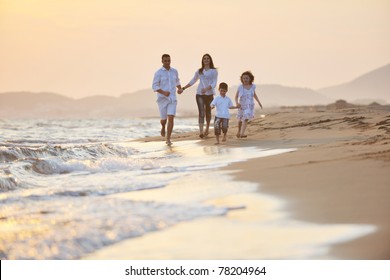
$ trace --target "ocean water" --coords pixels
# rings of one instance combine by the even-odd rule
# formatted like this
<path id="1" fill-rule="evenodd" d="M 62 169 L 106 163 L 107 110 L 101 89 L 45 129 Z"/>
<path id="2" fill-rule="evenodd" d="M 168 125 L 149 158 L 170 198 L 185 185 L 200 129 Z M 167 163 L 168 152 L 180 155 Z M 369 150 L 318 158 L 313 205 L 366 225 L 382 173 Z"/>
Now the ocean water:
<path id="1" fill-rule="evenodd" d="M 154 136 L 159 133 L 159 119 L 129 119 L 127 120 L 0 120 L 0 259 L 76 259 L 101 248 L 124 239 L 144 235 L 189 220 L 204 216 L 225 215 L 230 209 L 202 204 L 202 201 L 191 201 L 185 204 L 160 202 L 155 200 L 143 201 L 122 199 L 113 195 L 122 193 L 135 192 L 156 188 L 163 188 L 171 182 L 194 173 L 199 173 L 255 156 L 260 152 L 253 148 L 239 148 L 231 151 L 227 148 L 203 147 L 195 141 L 176 142 L 173 147 L 166 146 L 163 141 L 159 142 L 142 143 L 130 141 L 141 137 Z M 175 124 L 175 134 L 197 130 L 196 119 L 178 119 Z"/>
<path id="2" fill-rule="evenodd" d="M 246 199 L 242 205 L 208 202 L 258 192 L 258 184 L 246 182 L 233 182 L 231 175 L 225 174 L 217 169 L 238 161 L 290 152 L 294 149 L 263 149 L 255 147 L 204 146 L 197 140 L 176 142 L 170 147 L 165 145 L 164 141 L 136 142 L 139 138 L 158 135 L 160 127 L 158 119 L 86 120 L 4 120 L 0 121 L 0 259 L 79 259 L 127 240 L 136 240 L 204 217 L 225 217 L 238 209 L 246 208 L 257 209 L 258 205 L 267 205 L 267 200 L 262 198 L 251 205 Z M 174 133 L 197 131 L 197 120 L 193 118 L 176 118 Z M 263 211 L 264 221 L 256 221 L 259 232 L 269 231 L 271 236 L 275 236 L 275 230 L 268 226 L 274 209 L 251 210 L 257 215 Z M 312 246 L 308 246 L 307 253 L 295 255 L 289 246 L 276 257 L 285 258 L 303 257 L 312 255 Z M 232 258 L 246 258 L 238 251 L 231 254 Z M 299 228 L 307 232 L 311 226 L 299 224 Z M 245 223 L 236 227 L 244 229 L 249 225 Z M 348 234 L 336 234 L 345 239 Z M 295 243 L 304 242 L 305 236 Z M 318 232 L 324 228 L 314 227 Z M 283 233 L 287 228 L 283 222 Z M 157 246 L 150 242 L 149 247 Z M 268 255 L 259 255 L 264 259 Z M 173 240 L 172 248 L 176 247 Z"/>

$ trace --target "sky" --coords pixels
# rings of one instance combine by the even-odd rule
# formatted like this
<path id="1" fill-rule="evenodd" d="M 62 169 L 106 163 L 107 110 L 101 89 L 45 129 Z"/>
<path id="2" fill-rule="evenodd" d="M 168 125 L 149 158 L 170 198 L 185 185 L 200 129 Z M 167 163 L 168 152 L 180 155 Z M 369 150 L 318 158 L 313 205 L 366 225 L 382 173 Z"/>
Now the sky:
<path id="1" fill-rule="evenodd" d="M 161 54 L 166 53 L 171 54 L 172 66 L 178 70 L 182 85 L 187 84 L 200 66 L 202 54 L 210 53 L 219 72 L 219 82 L 225 81 L 230 85 L 237 85 L 242 71 L 251 70 L 255 76 L 255 84 L 277 84 L 317 89 L 350 81 L 362 74 L 390 63 L 390 0 L 244 0 L 54 0 L 0 0 L 0 92 L 18 91 L 53 92 L 75 98 L 97 95 L 119 96 L 123 94 L 151 88 L 154 72 L 161 67 Z"/>

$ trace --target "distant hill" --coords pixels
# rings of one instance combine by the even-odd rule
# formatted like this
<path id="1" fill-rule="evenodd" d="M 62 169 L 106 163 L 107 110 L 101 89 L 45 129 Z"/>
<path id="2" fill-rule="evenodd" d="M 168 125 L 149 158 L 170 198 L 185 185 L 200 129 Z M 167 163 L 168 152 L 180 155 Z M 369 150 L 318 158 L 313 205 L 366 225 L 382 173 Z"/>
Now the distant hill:
<path id="1" fill-rule="evenodd" d="M 373 102 L 384 103 L 390 103 L 390 63 L 384 66 L 374 70 L 359 77 L 347 83 L 342 84 L 317 90 L 320 93 L 330 98 L 335 99 L 344 99 L 349 102 L 356 103 L 361 103 L 368 104 Z"/>
<path id="2" fill-rule="evenodd" d="M 68 110 L 73 106 L 74 100 L 70 98 L 54 93 L 50 93 L 12 92 L 0 94 L 0 117 L 7 118 L 27 118 L 34 117 L 55 116 L 60 118 L 64 116 L 68 115 Z"/>
<path id="3" fill-rule="evenodd" d="M 150 88 L 136 92 L 123 94 L 119 97 L 101 96 L 94 96 L 78 99 L 69 98 L 58 94 L 52 93 L 10 92 L 0 94 L 0 118 L 111 118 L 158 117 L 159 115 L 156 103 L 156 94 Z M 309 88 L 289 87 L 278 85 L 269 85 L 263 84 L 257 85 L 257 93 L 265 109 L 266 108 L 285 106 L 325 105 L 340 99 L 344 99 L 349 102 L 361 101 L 367 104 L 374 102 L 382 103 L 390 103 L 390 64 L 363 75 L 348 83 L 315 91 Z M 178 96 L 178 116 L 197 115 L 197 107 L 195 99 L 196 84 Z M 233 101 L 238 85 L 229 87 L 228 95 Z"/>
<path id="4" fill-rule="evenodd" d="M 0 94 L 0 118 L 105 118 L 140 117 L 159 117 L 156 101 L 156 94 L 150 89 L 129 93 L 123 94 L 119 97 L 101 96 L 93 96 L 80 99 L 74 99 L 52 93 L 9 92 Z M 305 88 L 294 88 L 277 85 L 259 85 L 256 89 L 264 108 L 283 106 L 315 105 L 328 103 L 332 100 L 323 96 L 312 90 Z M 196 86 L 187 89 L 183 94 L 177 96 L 179 104 L 177 112 L 179 116 L 190 115 L 197 115 L 197 108 L 195 97 Z M 234 86 L 229 89 L 228 95 L 234 102 L 234 97 L 238 86 Z"/>
<path id="5" fill-rule="evenodd" d="M 323 105 L 327 104 L 332 101 L 332 100 L 311 89 L 307 88 L 293 87 L 289 87 L 278 85 L 258 85 L 256 92 L 260 99 L 264 107 L 287 106 L 316 105 Z"/>

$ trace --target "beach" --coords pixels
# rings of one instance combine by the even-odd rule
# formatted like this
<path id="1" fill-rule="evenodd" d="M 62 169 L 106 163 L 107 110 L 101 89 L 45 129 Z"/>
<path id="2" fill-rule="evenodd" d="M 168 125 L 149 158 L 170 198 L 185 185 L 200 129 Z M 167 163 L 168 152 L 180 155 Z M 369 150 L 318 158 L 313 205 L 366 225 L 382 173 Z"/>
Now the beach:
<path id="1" fill-rule="evenodd" d="M 204 139 L 199 139 L 195 117 L 177 117 L 171 146 L 167 146 L 162 136 L 157 136 L 160 130 L 159 118 L 142 119 L 0 120 L 0 259 L 110 259 L 117 260 L 140 259 L 146 260 L 219 259 L 305 259 L 389 259 L 389 225 L 390 109 L 385 106 L 358 106 L 349 105 L 340 109 L 334 106 L 302 107 L 288 107 L 260 110 L 248 126 L 247 138 L 236 139 L 237 121 L 232 117 L 226 141 L 217 146 L 213 131 Z"/>
<path id="2" fill-rule="evenodd" d="M 295 121 L 290 114 L 280 114 L 279 123 L 287 129 L 265 131 L 265 138 L 280 137 L 282 141 L 299 141 L 303 146 L 296 152 L 263 159 L 252 163 L 248 162 L 245 166 L 238 164 L 237 169 L 246 170 L 237 174 L 237 178 L 245 177 L 251 180 L 262 180 L 262 191 L 286 198 L 289 202 L 289 208 L 293 217 L 318 223 L 373 224 L 378 227 L 376 232 L 361 238 L 335 246 L 329 253 L 344 259 L 390 259 L 390 232 L 389 221 L 390 205 L 388 201 L 390 194 L 390 144 L 389 140 L 390 118 L 389 112 L 376 111 L 365 108 L 359 108 L 323 113 L 297 113 L 308 116 L 298 122 L 299 116 Z M 250 176 L 250 174 L 262 174 L 258 176 Z"/>
<path id="3" fill-rule="evenodd" d="M 383 106 L 358 106 L 341 109 L 321 107 L 302 107 L 284 108 L 264 113 L 259 111 L 256 118 L 248 125 L 248 138 L 236 139 L 236 122 L 231 120 L 227 142 L 218 146 L 233 148 L 240 147 L 258 147 L 262 149 L 292 149 L 291 151 L 271 156 L 255 158 L 240 162 L 236 162 L 220 169 L 238 182 L 253 182 L 257 187 L 256 191 L 229 195 L 207 201 L 213 205 L 223 205 L 232 209 L 226 216 L 199 218 L 136 238 L 125 240 L 89 255 L 89 259 L 294 259 L 390 259 L 390 202 L 390 110 Z M 159 190 L 147 190 L 136 193 L 119 194 L 130 199 L 152 199 L 159 196 L 162 201 L 170 201 L 180 188 L 180 184 L 172 184 L 166 192 L 172 195 L 160 196 Z M 173 143 L 197 139 L 196 132 L 173 134 Z M 200 145 L 213 148 L 216 139 L 210 134 Z M 149 137 L 137 141 L 149 142 L 162 141 L 161 137 Z M 268 213 L 267 217 L 261 216 L 264 211 Z M 296 253 L 286 255 L 289 250 Z"/>

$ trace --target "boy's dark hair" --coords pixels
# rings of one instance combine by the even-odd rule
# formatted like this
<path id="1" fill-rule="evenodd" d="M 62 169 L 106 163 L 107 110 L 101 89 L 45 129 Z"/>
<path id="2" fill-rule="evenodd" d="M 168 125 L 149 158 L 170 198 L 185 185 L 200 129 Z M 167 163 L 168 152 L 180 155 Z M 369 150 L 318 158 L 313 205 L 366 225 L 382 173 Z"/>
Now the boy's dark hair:
<path id="1" fill-rule="evenodd" d="M 162 59 L 166 57 L 169 57 L 170 59 L 170 55 L 168 54 L 163 54 L 162 57 Z"/>
<path id="2" fill-rule="evenodd" d="M 226 89 L 224 90 L 228 91 L 228 86 L 225 82 L 221 82 L 219 85 L 219 89 Z"/>

